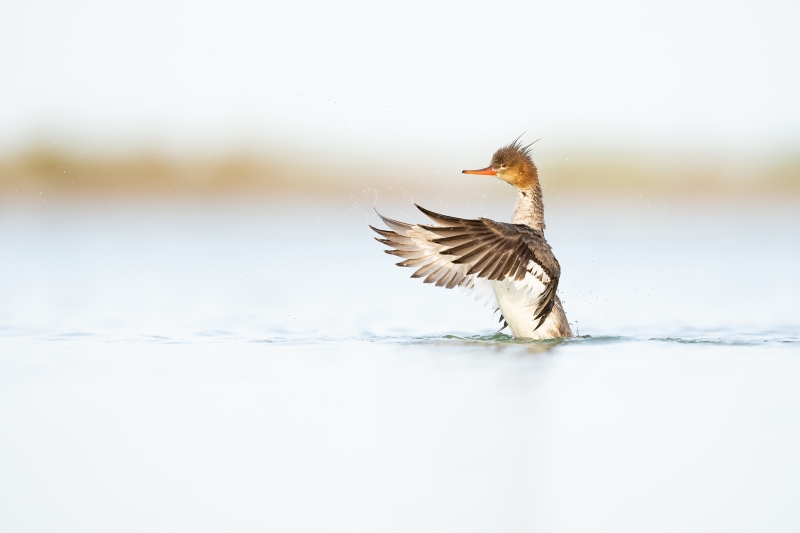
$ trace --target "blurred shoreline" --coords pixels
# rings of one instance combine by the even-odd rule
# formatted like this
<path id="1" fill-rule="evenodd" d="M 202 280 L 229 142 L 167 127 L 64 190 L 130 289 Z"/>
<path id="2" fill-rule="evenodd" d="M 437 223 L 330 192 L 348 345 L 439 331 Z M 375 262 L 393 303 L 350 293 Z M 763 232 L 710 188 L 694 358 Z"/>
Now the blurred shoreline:
<path id="1" fill-rule="evenodd" d="M 477 194 L 497 196 L 498 185 L 487 180 L 470 180 L 461 175 L 457 167 L 450 168 L 428 157 L 415 159 L 416 166 L 403 166 L 383 160 L 332 160 L 322 155 L 230 153 L 226 155 L 180 157 L 155 153 L 134 153 L 105 156 L 77 154 L 35 146 L 0 159 L 0 202 L 32 200 L 37 197 L 129 198 L 162 197 L 270 197 L 275 196 L 340 197 L 372 191 L 379 193 L 396 188 L 418 194 L 445 194 L 454 198 Z M 667 195 L 729 197 L 770 196 L 800 201 L 800 152 L 736 161 L 718 156 L 704 159 L 646 155 L 620 152 L 594 153 L 575 150 L 567 158 L 554 154 L 534 154 L 544 191 L 563 195 L 655 193 Z"/>

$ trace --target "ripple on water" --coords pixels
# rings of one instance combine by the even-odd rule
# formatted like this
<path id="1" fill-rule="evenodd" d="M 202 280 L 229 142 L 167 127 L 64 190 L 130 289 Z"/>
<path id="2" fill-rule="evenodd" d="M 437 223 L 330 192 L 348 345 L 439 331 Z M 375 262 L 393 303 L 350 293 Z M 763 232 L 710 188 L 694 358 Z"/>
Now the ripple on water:
<path id="1" fill-rule="evenodd" d="M 499 332 L 471 335 L 466 334 L 400 335 L 320 336 L 303 336 L 284 333 L 279 335 L 259 335 L 245 334 L 224 330 L 208 330 L 186 335 L 161 335 L 155 334 L 125 335 L 103 334 L 81 331 L 50 333 L 38 331 L 13 331 L 7 329 L 0 334 L 0 339 L 13 340 L 56 342 L 134 343 L 155 344 L 218 344 L 253 343 L 279 345 L 330 345 L 350 343 L 378 343 L 383 344 L 464 347 L 519 347 L 551 349 L 557 346 L 565 348 L 575 345 L 592 346 L 632 343 L 687 345 L 740 346 L 789 346 L 800 345 L 800 337 L 777 332 L 705 336 L 696 334 L 679 336 L 617 335 L 591 335 L 562 339 L 533 340 L 516 338 L 509 334 Z"/>

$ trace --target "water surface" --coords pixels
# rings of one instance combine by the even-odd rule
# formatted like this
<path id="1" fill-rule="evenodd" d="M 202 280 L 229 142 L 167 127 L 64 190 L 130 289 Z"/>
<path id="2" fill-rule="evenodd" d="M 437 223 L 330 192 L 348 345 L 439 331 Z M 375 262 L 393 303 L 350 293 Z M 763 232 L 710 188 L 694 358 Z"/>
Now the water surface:
<path id="1" fill-rule="evenodd" d="M 116 205 L 3 206 L 0 229 L 0 518 L 6 530 L 237 531 L 796 531 L 800 526 L 796 503 L 800 496 L 800 280 L 799 209 L 775 203 L 749 210 L 740 205 L 649 203 L 645 200 L 554 201 L 548 203 L 548 236 L 562 265 L 561 295 L 573 325 L 589 338 L 526 343 L 497 332 L 494 311 L 457 292 L 423 285 L 381 251 L 365 224 L 377 222 L 369 201 L 321 204 L 164 202 Z M 457 215 L 504 216 L 500 208 L 447 205 L 442 209 Z M 406 205 L 378 204 L 389 215 L 422 221 Z"/>

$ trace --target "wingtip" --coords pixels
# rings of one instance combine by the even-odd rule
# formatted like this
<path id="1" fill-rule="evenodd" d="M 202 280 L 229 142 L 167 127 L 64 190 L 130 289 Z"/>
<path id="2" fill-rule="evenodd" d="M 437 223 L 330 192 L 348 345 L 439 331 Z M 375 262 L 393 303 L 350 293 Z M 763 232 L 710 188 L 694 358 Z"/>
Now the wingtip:
<path id="1" fill-rule="evenodd" d="M 375 209 L 376 214 L 380 217 L 383 222 L 392 230 L 402 233 L 409 229 L 411 225 L 382 215 Z"/>
<path id="2" fill-rule="evenodd" d="M 414 203 L 415 207 L 423 213 L 430 218 L 432 214 L 433 215 L 437 215 L 438 214 L 430 210 L 423 207 L 418 204 Z"/>
<path id="3" fill-rule="evenodd" d="M 427 209 L 415 203 L 414 205 L 423 213 L 436 224 L 448 225 L 464 223 L 469 221 L 446 215 L 441 214 Z"/>

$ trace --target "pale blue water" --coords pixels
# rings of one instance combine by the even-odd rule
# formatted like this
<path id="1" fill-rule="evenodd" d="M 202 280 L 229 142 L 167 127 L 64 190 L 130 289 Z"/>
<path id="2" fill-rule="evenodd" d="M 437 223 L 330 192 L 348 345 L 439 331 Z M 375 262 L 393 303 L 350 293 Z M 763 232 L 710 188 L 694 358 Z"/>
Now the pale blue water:
<path id="1" fill-rule="evenodd" d="M 364 224 L 377 222 L 369 201 L 333 202 L 308 209 L 296 203 L 152 202 L 132 206 L 100 205 L 0 206 L 0 522 L 7 531 L 676 531 L 796 531 L 800 526 L 796 503 L 800 497 L 800 247 L 800 208 L 777 202 L 746 211 L 742 205 L 594 199 L 549 201 L 547 234 L 564 269 L 560 290 L 570 319 L 589 338 L 529 343 L 497 333 L 492 312 L 460 293 L 423 285 L 383 253 Z M 457 215 L 507 216 L 502 206 L 429 205 Z M 378 204 L 389 215 L 422 221 L 407 205 Z"/>

